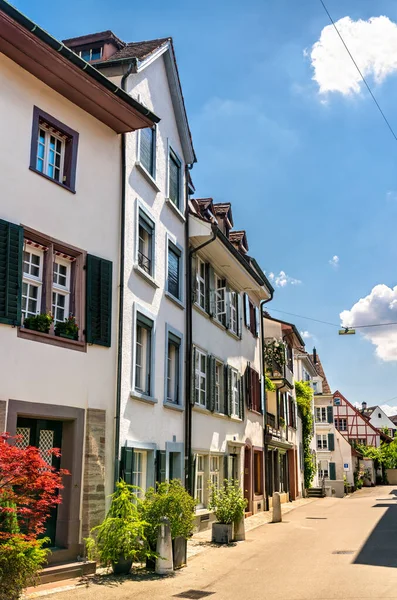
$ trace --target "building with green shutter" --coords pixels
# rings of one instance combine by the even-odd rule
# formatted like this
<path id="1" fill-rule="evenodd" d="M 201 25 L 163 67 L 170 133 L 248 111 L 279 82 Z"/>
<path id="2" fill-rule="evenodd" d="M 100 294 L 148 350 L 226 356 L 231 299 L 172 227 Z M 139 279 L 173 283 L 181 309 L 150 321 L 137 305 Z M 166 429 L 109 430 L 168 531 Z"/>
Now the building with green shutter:
<path id="1" fill-rule="evenodd" d="M 263 430 L 264 392 L 261 353 L 261 335 L 260 310 L 261 302 L 271 300 L 273 289 L 256 262 L 248 253 L 248 245 L 245 231 L 234 231 L 231 204 L 215 204 L 212 199 L 192 199 L 189 219 L 191 274 L 192 327 L 191 333 L 189 426 L 186 434 L 190 451 L 190 489 L 197 501 L 197 526 L 201 529 L 208 527 L 212 516 L 208 509 L 209 494 L 208 481 L 218 487 L 225 478 L 231 477 L 239 481 L 247 501 L 247 513 L 255 513 L 265 509 L 264 484 L 264 439 Z"/>
<path id="2" fill-rule="evenodd" d="M 70 471 L 70 476 L 65 477 L 61 503 L 48 520 L 46 533 L 54 550 L 50 559 L 53 564 L 75 559 L 82 551 L 82 540 L 105 515 L 105 499 L 113 488 L 114 429 L 117 351 L 117 327 L 119 283 L 121 180 L 121 134 L 152 126 L 157 118 L 144 107 L 117 88 L 88 64 L 4 1 L 0 0 L 0 109 L 2 120 L 0 179 L 1 187 L 0 214 L 0 430 L 20 435 L 16 443 L 21 446 L 37 445 L 45 459 Z M 60 461 L 46 451 L 54 447 L 60 448 L 62 455 Z"/>
<path id="3" fill-rule="evenodd" d="M 196 160 L 180 83 L 172 39 L 164 38 L 141 42 L 125 43 L 109 31 L 64 41 L 74 52 L 86 55 L 101 73 L 117 85 L 123 85 L 131 98 L 136 98 L 162 119 L 154 128 L 127 134 L 125 169 L 126 182 L 123 309 L 122 318 L 122 360 L 119 385 L 117 425 L 117 437 L 120 466 L 116 475 L 141 488 L 140 495 L 157 481 L 185 477 L 184 429 L 185 425 L 185 322 L 186 318 L 185 229 L 187 204 L 188 168 Z"/>

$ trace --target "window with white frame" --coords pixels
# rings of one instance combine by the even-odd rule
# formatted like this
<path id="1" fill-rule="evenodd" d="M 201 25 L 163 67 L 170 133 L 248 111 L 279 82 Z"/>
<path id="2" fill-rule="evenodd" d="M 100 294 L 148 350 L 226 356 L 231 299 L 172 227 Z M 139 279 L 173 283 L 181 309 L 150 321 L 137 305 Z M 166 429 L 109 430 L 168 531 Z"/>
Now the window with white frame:
<path id="1" fill-rule="evenodd" d="M 223 414 L 225 413 L 225 408 L 224 403 L 225 405 L 224 394 L 224 366 L 222 362 L 216 360 L 215 365 L 215 412 Z"/>
<path id="2" fill-rule="evenodd" d="M 69 316 L 70 299 L 71 263 L 69 260 L 60 258 L 56 255 L 53 265 L 53 283 L 52 306 L 52 312 L 54 319 L 54 324 L 64 322 Z"/>
<path id="3" fill-rule="evenodd" d="M 202 406 L 206 406 L 207 392 L 207 355 L 201 351 L 196 348 L 195 363 L 195 391 L 196 403 Z"/>
<path id="4" fill-rule="evenodd" d="M 180 353 L 181 339 L 179 338 L 170 331 L 168 335 L 167 362 L 167 388 L 166 401 L 178 404 L 180 401 Z"/>
<path id="5" fill-rule="evenodd" d="M 25 249 L 23 255 L 23 270 L 22 293 L 22 312 L 23 318 L 34 316 L 41 313 L 41 299 L 43 279 L 43 273 L 44 251 L 25 245 Z"/>
<path id="6" fill-rule="evenodd" d="M 335 418 L 335 426 L 338 430 L 343 431 L 347 431 L 347 418 Z"/>
<path id="7" fill-rule="evenodd" d="M 325 460 L 320 460 L 318 463 L 318 475 L 320 479 L 327 478 L 329 477 L 329 461 Z"/>
<path id="8" fill-rule="evenodd" d="M 312 381 L 311 383 L 314 395 L 315 394 L 319 393 L 318 392 L 318 382 L 316 381 Z"/>
<path id="9" fill-rule="evenodd" d="M 317 434 L 316 437 L 316 445 L 318 450 L 327 450 L 328 448 L 328 435 L 326 434 Z"/>
<path id="10" fill-rule="evenodd" d="M 169 198 L 177 208 L 181 208 L 181 162 L 173 150 L 170 147 L 169 156 Z"/>
<path id="11" fill-rule="evenodd" d="M 205 497 L 205 456 L 198 454 L 196 457 L 196 498 L 198 507 L 204 507 Z"/>
<path id="12" fill-rule="evenodd" d="M 136 323 L 136 339 L 135 362 L 135 389 L 139 392 L 149 396 L 152 394 L 152 376 L 151 372 L 152 364 L 152 341 L 153 321 L 141 313 L 137 312 Z"/>
<path id="13" fill-rule="evenodd" d="M 226 279 L 222 278 L 215 274 L 215 316 L 218 321 L 224 325 L 226 325 Z"/>
<path id="14" fill-rule="evenodd" d="M 239 329 L 238 298 L 238 293 L 234 291 L 230 291 L 230 331 L 237 335 Z"/>
<path id="15" fill-rule="evenodd" d="M 79 51 L 79 56 L 88 62 L 96 60 L 100 60 L 102 57 L 103 46 L 98 46 L 100 47 L 86 48 Z"/>
<path id="16" fill-rule="evenodd" d="M 231 383 L 232 405 L 232 416 L 239 417 L 240 409 L 240 401 L 239 378 L 238 373 L 235 369 L 231 369 Z"/>
<path id="17" fill-rule="evenodd" d="M 67 136 L 54 128 L 49 123 L 40 122 L 37 145 L 36 170 L 61 183 L 63 179 L 65 156 L 65 147 Z"/>
<path id="18" fill-rule="evenodd" d="M 146 213 L 141 209 L 139 209 L 138 228 L 138 239 L 137 258 L 138 266 L 144 271 L 151 276 L 153 276 L 154 268 L 154 232 L 155 230 L 154 223 Z"/>
<path id="19" fill-rule="evenodd" d="M 327 421 L 327 407 L 315 407 L 315 417 L 316 423 L 326 423 Z"/>
<path id="20" fill-rule="evenodd" d="M 199 258 L 197 258 L 197 262 L 196 285 L 196 302 L 202 309 L 206 310 L 206 291 L 205 268 L 205 263 Z"/>
<path id="21" fill-rule="evenodd" d="M 132 484 L 140 488 L 139 490 L 134 490 L 139 498 L 143 498 L 145 494 L 146 488 L 147 459 L 147 451 L 136 450 L 134 449 L 133 459 L 133 463 Z"/>
<path id="22" fill-rule="evenodd" d="M 210 456 L 210 479 L 211 485 L 215 487 L 217 489 L 219 489 L 220 479 L 220 457 L 218 456 Z"/>
<path id="23" fill-rule="evenodd" d="M 182 261 L 181 250 L 171 242 L 169 242 L 168 247 L 168 261 L 167 284 L 167 288 L 169 293 L 176 298 L 180 300 L 181 298 L 181 285 L 182 281 L 181 276 L 181 263 Z"/>
<path id="24" fill-rule="evenodd" d="M 155 127 L 151 128 L 140 129 L 140 146 L 139 148 L 140 162 L 149 174 L 154 178 L 155 176 L 155 167 L 156 145 L 156 131 Z"/>

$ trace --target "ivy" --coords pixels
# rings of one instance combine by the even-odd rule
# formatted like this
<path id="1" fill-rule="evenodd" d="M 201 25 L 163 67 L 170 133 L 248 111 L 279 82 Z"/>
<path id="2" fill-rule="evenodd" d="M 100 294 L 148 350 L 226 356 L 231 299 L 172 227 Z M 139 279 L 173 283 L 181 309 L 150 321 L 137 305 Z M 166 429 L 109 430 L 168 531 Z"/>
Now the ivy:
<path id="1" fill-rule="evenodd" d="M 310 445 L 313 435 L 313 429 L 314 423 L 312 406 L 313 396 L 313 391 L 308 382 L 296 381 L 295 386 L 297 404 L 300 411 L 302 422 L 303 453 L 304 459 L 304 480 L 306 489 L 310 488 L 315 474 L 316 467 L 311 450 Z"/>
<path id="2" fill-rule="evenodd" d="M 267 375 L 265 378 L 265 387 L 266 391 L 276 391 L 276 387 L 275 385 Z"/>

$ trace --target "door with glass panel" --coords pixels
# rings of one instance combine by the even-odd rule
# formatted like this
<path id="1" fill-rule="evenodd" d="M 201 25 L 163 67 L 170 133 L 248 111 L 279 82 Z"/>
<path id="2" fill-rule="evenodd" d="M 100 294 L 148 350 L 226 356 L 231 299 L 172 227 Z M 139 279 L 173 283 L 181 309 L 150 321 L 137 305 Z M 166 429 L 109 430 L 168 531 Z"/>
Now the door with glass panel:
<path id="1" fill-rule="evenodd" d="M 47 452 L 53 448 L 61 449 L 62 445 L 62 422 L 53 420 L 35 419 L 22 417 L 18 417 L 17 422 L 16 434 L 20 437 L 15 445 L 24 448 L 30 445 L 39 448 L 42 458 L 50 465 L 58 469 L 60 468 L 60 458 L 53 455 Z M 49 547 L 55 547 L 55 541 L 57 514 L 57 507 L 54 507 L 46 523 L 46 530 L 43 536 L 50 538 Z"/>

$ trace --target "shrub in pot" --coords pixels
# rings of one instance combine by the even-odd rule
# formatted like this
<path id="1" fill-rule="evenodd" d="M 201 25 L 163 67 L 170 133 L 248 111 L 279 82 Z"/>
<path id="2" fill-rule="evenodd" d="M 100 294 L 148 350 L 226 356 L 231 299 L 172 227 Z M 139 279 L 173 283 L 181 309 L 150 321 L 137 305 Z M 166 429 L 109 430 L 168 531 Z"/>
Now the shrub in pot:
<path id="1" fill-rule="evenodd" d="M 47 538 L 38 540 L 34 539 L 28 539 L 23 535 L 13 535 L 4 539 L 0 539 L 0 600 L 18 600 L 22 593 L 23 589 L 31 585 L 37 584 L 39 574 L 44 565 L 49 550 L 43 548 L 43 546 L 48 540 Z"/>
<path id="2" fill-rule="evenodd" d="M 141 502 L 135 492 L 137 488 L 120 481 L 111 497 L 112 499 L 110 508 L 103 522 L 91 530 L 91 537 L 85 540 L 88 558 L 92 560 L 99 560 L 102 565 L 113 568 L 114 574 L 129 574 L 133 562 L 142 562 L 148 557 L 155 556 L 148 544 L 145 531 L 148 524 L 143 519 L 139 507 Z"/>
<path id="3" fill-rule="evenodd" d="M 44 313 L 24 318 L 23 327 L 26 329 L 37 331 L 43 333 L 49 333 L 51 325 L 53 322 L 53 316 L 49 313 Z"/>
<path id="4" fill-rule="evenodd" d="M 145 499 L 141 505 L 142 517 L 148 523 L 147 528 L 147 537 L 150 545 L 153 550 L 155 549 L 160 522 L 161 517 L 167 517 L 169 521 L 173 546 L 174 568 L 178 568 L 186 564 L 187 540 L 192 534 L 195 512 L 195 501 L 185 489 L 179 479 L 175 479 L 168 482 L 161 483 L 157 485 L 157 489 L 149 488 L 146 493 Z"/>
<path id="5" fill-rule="evenodd" d="M 245 509 L 248 501 L 243 497 L 242 491 L 237 480 L 231 479 L 225 479 L 223 483 L 219 488 L 213 485 L 210 486 L 210 497 L 209 508 L 214 510 L 216 521 L 212 526 L 212 541 L 216 543 L 230 543 L 233 538 L 233 525 L 237 523 L 243 518 Z"/>
<path id="6" fill-rule="evenodd" d="M 74 340 L 78 340 L 78 336 L 79 328 L 77 324 L 74 316 L 70 316 L 62 322 L 57 322 L 54 328 L 54 332 L 56 336 L 57 336 Z"/>

